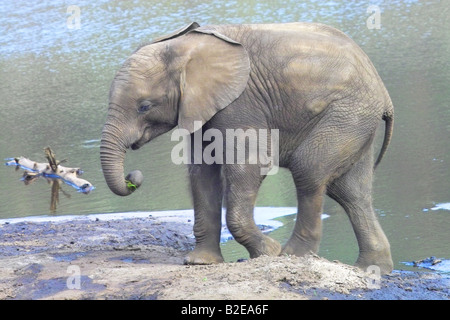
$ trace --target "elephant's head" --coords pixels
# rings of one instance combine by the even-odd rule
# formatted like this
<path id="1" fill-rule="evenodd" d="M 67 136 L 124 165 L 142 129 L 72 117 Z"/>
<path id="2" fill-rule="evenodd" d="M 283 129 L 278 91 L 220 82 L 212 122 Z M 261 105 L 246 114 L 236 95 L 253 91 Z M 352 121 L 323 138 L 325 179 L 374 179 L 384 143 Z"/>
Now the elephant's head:
<path id="1" fill-rule="evenodd" d="M 142 183 L 143 177 L 140 171 L 136 170 L 124 177 L 123 166 L 126 150 L 130 148 L 136 150 L 154 138 L 170 130 L 176 126 L 187 129 L 191 134 L 194 130 L 194 121 L 207 122 L 218 112 L 238 98 L 246 87 L 249 75 L 249 59 L 245 49 L 238 43 L 212 30 L 201 28 L 195 22 L 190 25 L 140 48 L 128 58 L 113 80 L 110 91 L 108 115 L 102 133 L 100 152 L 102 168 L 108 186 L 115 193 L 122 196 L 129 195 Z"/>

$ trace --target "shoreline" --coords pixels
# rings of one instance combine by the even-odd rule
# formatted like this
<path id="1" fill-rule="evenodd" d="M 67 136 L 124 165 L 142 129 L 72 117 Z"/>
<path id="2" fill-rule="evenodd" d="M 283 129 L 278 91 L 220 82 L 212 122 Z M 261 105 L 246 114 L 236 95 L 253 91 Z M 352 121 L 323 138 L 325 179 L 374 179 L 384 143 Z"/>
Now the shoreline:
<path id="1" fill-rule="evenodd" d="M 401 299 L 424 300 L 448 300 L 450 295 L 450 275 L 431 271 L 407 271 L 395 270 L 392 274 L 376 279 L 374 289 L 369 275 L 356 268 L 336 261 L 332 262 L 314 255 L 300 258 L 291 256 L 275 257 L 262 257 L 238 263 L 234 262 L 203 266 L 183 266 L 184 255 L 193 248 L 192 221 L 175 215 L 169 218 L 157 217 L 151 211 L 131 214 L 105 214 L 81 216 L 61 216 L 46 222 L 43 218 L 32 221 L 1 221 L 0 226 L 0 299 L 87 299 L 91 300 L 106 299 L 126 299 L 187 300 L 191 299 L 226 300 L 281 300 L 294 299 L 305 300 L 327 299 L 350 300 L 390 300 Z M 79 279 L 80 289 L 71 287 L 71 283 L 75 285 Z"/>

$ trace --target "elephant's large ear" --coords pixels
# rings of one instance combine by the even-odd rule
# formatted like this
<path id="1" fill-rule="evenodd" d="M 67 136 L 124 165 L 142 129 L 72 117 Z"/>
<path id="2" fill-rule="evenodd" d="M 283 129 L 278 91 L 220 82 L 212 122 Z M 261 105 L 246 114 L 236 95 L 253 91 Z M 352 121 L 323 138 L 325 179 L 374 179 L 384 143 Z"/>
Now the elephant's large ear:
<path id="1" fill-rule="evenodd" d="M 200 27 L 199 23 L 193 22 L 189 24 L 188 25 L 176 30 L 173 32 L 169 34 L 153 39 L 151 43 L 156 43 L 172 39 L 188 33 L 188 32 Z"/>
<path id="2" fill-rule="evenodd" d="M 203 124 L 209 120 L 219 111 L 226 107 L 240 96 L 247 85 L 250 71 L 250 64 L 247 52 L 242 45 L 212 30 L 197 29 L 184 36 L 183 40 L 187 48 L 187 61 L 181 74 L 180 85 L 181 96 L 180 98 L 178 124 L 180 128 L 187 129 L 190 133 L 194 132 L 194 121 L 199 121 Z"/>

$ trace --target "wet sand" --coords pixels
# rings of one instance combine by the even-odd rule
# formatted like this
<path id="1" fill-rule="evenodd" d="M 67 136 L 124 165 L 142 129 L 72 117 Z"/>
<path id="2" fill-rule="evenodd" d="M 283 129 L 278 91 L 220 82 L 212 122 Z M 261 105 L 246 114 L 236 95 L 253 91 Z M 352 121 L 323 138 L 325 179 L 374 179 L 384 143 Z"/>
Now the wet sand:
<path id="1" fill-rule="evenodd" d="M 25 221 L 0 224 L 0 299 L 14 300 L 25 299 L 120 299 L 185 300 L 189 299 L 210 300 L 308 300 L 327 299 L 350 300 L 394 300 L 401 299 L 424 300 L 448 300 L 450 293 L 450 275 L 433 272 L 396 271 L 379 279 L 356 268 L 336 261 L 329 261 L 314 255 L 301 258 L 291 256 L 273 257 L 262 257 L 246 261 L 203 266 L 183 266 L 183 256 L 193 248 L 192 224 L 187 221 L 167 221 L 150 216 L 102 219 L 102 214 L 97 217 L 87 216 L 51 221 Z"/>

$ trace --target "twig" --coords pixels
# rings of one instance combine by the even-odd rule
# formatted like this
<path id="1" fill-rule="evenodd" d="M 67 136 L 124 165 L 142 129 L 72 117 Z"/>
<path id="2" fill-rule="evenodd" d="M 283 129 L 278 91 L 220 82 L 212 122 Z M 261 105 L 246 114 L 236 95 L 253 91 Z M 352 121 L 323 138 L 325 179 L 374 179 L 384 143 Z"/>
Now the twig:
<path id="1" fill-rule="evenodd" d="M 59 164 L 67 160 L 57 161 L 53 152 L 49 147 L 44 149 L 48 163 L 44 163 L 36 162 L 24 157 L 12 158 L 5 165 L 21 167 L 26 170 L 23 180 L 30 180 L 40 175 L 52 178 L 57 178 L 61 179 L 66 183 L 74 187 L 84 193 L 88 193 L 94 189 L 93 185 L 88 181 L 78 177 L 84 172 L 79 168 L 71 168 L 62 166 Z"/>

